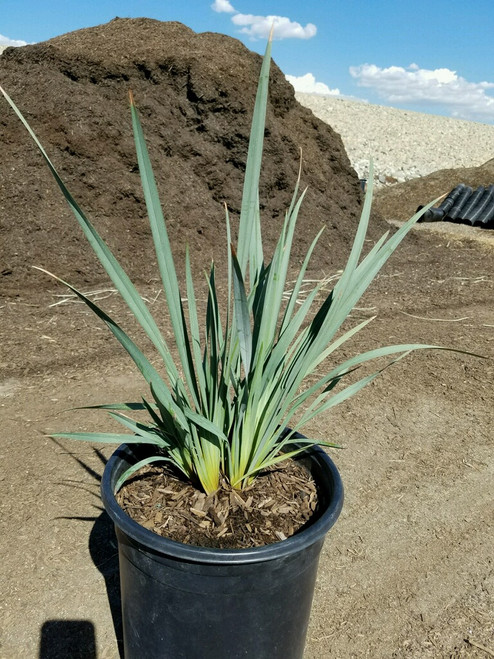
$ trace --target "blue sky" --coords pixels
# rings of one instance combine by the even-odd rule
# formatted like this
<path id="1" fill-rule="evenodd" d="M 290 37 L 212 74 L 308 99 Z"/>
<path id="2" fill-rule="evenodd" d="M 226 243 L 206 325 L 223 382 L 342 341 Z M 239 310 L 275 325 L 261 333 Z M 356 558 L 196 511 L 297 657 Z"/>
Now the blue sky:
<path id="1" fill-rule="evenodd" d="M 215 31 L 238 38 L 253 50 L 262 53 L 267 32 L 274 20 L 275 30 L 274 59 L 295 87 L 301 91 L 330 94 L 394 107 L 467 119 L 494 124 L 494 0 L 393 0 L 234 0 L 48 0 L 0 0 L 0 46 L 38 42 L 74 30 L 107 22 L 116 16 L 125 17 L 144 16 L 164 21 L 177 20 L 197 31 Z"/>

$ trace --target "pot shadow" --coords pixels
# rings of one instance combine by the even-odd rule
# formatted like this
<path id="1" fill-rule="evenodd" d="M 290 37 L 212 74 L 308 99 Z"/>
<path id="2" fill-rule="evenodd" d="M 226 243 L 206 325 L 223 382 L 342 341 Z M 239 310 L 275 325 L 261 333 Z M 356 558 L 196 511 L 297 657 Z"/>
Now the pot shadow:
<path id="1" fill-rule="evenodd" d="M 119 574 L 118 546 L 113 523 L 101 505 L 92 505 L 99 514 L 94 516 L 61 516 L 56 519 L 76 521 L 93 522 L 89 537 L 88 548 L 93 563 L 103 576 L 117 644 L 119 657 L 123 659 L 123 636 L 121 606 L 121 598 Z M 102 476 L 55 439 L 51 439 L 66 453 L 72 457 L 99 485 L 101 481 Z M 100 502 L 99 492 L 96 493 L 80 484 L 64 480 L 61 485 L 85 490 L 95 497 Z M 74 641 L 81 637 L 81 627 L 71 624 L 65 630 Z M 51 648 L 51 652 L 57 652 L 57 634 L 49 634 L 44 644 L 55 643 Z M 91 447 L 104 468 L 108 459 L 96 448 Z M 92 654 L 66 654 L 65 657 L 84 657 L 93 658 Z M 40 659 L 59 656 L 48 652 L 43 655 L 40 654 Z M 42 628 L 49 623 L 57 623 L 60 629 L 64 621 L 47 621 Z M 69 623 L 88 624 L 88 621 L 66 621 Z M 84 646 L 80 646 L 81 651 L 84 651 Z M 65 637 L 62 633 L 60 641 Z"/>

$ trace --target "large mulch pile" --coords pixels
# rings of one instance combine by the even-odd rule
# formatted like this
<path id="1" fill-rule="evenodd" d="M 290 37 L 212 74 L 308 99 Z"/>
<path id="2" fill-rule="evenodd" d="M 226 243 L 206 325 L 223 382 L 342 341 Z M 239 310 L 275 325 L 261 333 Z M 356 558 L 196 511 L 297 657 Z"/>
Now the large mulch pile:
<path id="1" fill-rule="evenodd" d="M 132 90 L 139 108 L 172 240 L 179 257 L 189 243 L 195 264 L 205 268 L 213 257 L 225 261 L 224 201 L 228 204 L 234 222 L 239 212 L 249 132 L 261 58 L 235 39 L 215 33 L 196 34 L 184 25 L 153 20 L 116 18 L 107 24 L 70 33 L 42 43 L 5 50 L 0 59 L 0 82 L 32 125 L 69 188 L 134 278 L 146 283 L 157 275 L 137 168 L 128 103 L 128 90 Z M 360 212 L 361 199 L 357 176 L 352 169 L 339 135 L 296 102 L 293 89 L 277 66 L 273 64 L 260 195 L 266 246 L 272 248 L 296 181 L 300 147 L 304 156 L 302 187 L 310 186 L 303 208 L 295 261 L 300 261 L 310 241 L 323 224 L 327 226 L 317 258 L 319 273 L 340 267 L 351 242 Z M 106 278 L 36 149 L 17 118 L 2 99 L 0 119 L 2 166 L 0 173 L 0 259 L 3 290 L 13 295 L 27 286 L 38 289 L 54 286 L 50 280 L 31 269 L 31 265 L 42 266 L 75 283 L 93 284 Z M 373 238 L 382 233 L 383 224 L 376 217 L 370 232 Z"/>

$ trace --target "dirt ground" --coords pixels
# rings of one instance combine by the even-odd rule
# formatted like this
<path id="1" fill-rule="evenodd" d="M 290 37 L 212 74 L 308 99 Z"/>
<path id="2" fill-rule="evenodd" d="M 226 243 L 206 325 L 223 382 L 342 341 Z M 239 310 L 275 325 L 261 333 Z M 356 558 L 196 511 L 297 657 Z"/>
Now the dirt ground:
<path id="1" fill-rule="evenodd" d="M 355 349 L 406 339 L 464 348 L 487 356 L 486 360 L 447 352 L 418 353 L 390 369 L 350 404 L 342 405 L 307 429 L 309 433 L 343 442 L 345 450 L 332 452 L 346 486 L 346 502 L 340 519 L 328 537 L 322 553 L 306 653 L 306 659 L 365 657 L 489 657 L 494 652 L 493 485 L 492 434 L 494 327 L 494 250 L 486 232 L 465 229 L 457 233 L 453 225 L 439 233 L 424 225 L 418 228 L 378 279 L 353 317 L 377 316 L 364 336 L 355 343 Z M 0 480 L 2 580 L 0 652 L 2 659 L 41 657 L 118 657 L 119 616 L 116 550 L 110 525 L 101 508 L 97 487 L 109 449 L 47 439 L 45 434 L 59 429 L 93 429 L 100 414 L 66 410 L 77 405 L 134 399 L 143 390 L 126 357 L 82 305 L 61 297 L 61 288 L 3 298 L 1 302 L 1 362 L 2 472 Z M 112 311 L 120 308 L 116 296 L 102 283 L 102 304 Z M 158 287 L 152 283 L 142 294 L 155 299 Z"/>

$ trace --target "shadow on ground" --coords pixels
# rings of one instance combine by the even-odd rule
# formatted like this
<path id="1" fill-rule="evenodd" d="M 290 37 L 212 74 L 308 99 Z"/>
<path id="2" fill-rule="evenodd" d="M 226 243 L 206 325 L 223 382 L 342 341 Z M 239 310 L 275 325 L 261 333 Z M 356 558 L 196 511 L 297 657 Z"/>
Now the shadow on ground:
<path id="1" fill-rule="evenodd" d="M 96 653 L 95 630 L 93 623 L 87 620 L 48 620 L 42 625 L 39 650 L 39 659 L 65 659 L 68 657 L 75 659 L 96 659 Z"/>
<path id="2" fill-rule="evenodd" d="M 94 522 L 90 533 L 88 546 L 91 559 L 104 578 L 118 649 L 119 656 L 123 658 L 123 643 L 118 554 L 118 547 L 113 524 L 106 512 L 101 507 L 97 506 L 101 513 L 98 517 L 89 517 L 71 516 L 64 519 Z M 94 624 L 87 620 L 48 620 L 43 625 L 41 630 L 39 650 L 39 659 L 97 659 Z M 69 451 L 69 455 L 92 477 L 100 484 L 102 476 L 83 461 Z M 93 449 L 104 467 L 106 459 L 100 451 Z M 66 451 L 65 447 L 53 440 L 56 443 Z"/>

